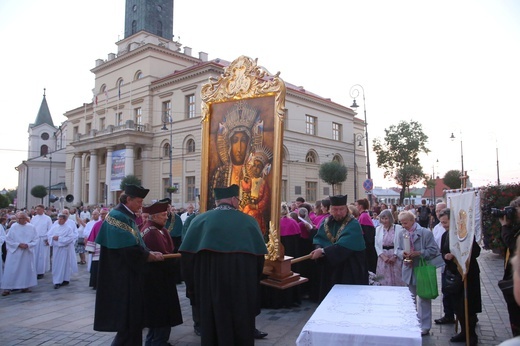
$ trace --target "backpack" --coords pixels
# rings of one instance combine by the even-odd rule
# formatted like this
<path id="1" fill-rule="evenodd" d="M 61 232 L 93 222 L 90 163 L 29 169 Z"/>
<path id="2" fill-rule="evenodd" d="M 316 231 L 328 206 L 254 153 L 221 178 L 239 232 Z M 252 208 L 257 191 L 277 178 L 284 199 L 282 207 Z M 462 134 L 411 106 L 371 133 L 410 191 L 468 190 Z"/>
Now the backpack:
<path id="1" fill-rule="evenodd" d="M 428 211 L 429 211 L 428 207 L 425 206 L 421 206 L 420 210 L 419 219 L 421 221 L 427 221 L 429 219 L 429 215 Z"/>

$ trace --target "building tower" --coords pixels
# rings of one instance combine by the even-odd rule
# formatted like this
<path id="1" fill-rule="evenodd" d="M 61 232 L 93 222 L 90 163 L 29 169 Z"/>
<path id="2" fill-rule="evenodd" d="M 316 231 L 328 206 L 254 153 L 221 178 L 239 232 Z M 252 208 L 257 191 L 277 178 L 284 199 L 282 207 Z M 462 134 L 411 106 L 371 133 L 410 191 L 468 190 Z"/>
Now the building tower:
<path id="1" fill-rule="evenodd" d="M 125 32 L 124 37 L 125 39 L 141 31 L 146 31 L 169 40 L 173 39 L 173 0 L 126 0 L 125 19 Z"/>

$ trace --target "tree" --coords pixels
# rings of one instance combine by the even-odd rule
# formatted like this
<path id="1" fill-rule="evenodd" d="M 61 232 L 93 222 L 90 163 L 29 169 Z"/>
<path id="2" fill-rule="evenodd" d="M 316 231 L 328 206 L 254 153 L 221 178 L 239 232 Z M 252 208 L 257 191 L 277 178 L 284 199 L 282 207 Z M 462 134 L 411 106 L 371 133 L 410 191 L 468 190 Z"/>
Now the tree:
<path id="1" fill-rule="evenodd" d="M 456 189 L 461 188 L 461 172 L 458 170 L 451 170 L 447 172 L 446 173 L 443 178 L 443 182 L 451 189 Z"/>
<path id="2" fill-rule="evenodd" d="M 0 208 L 7 208 L 9 205 L 9 200 L 7 196 L 8 195 L 4 195 L 0 194 Z M 0 264 L 1 266 L 1 262 Z"/>
<path id="3" fill-rule="evenodd" d="M 37 198 L 41 198 L 41 204 L 43 204 L 43 199 L 46 195 L 47 197 L 47 189 L 45 186 L 41 185 L 37 185 L 33 187 L 30 192 L 32 196 Z"/>
<path id="4" fill-rule="evenodd" d="M 411 186 L 416 184 L 420 182 L 424 179 L 424 174 L 421 166 L 417 165 L 408 165 L 397 169 L 394 178 L 398 185 L 403 187 L 400 192 L 400 202 L 405 198 L 405 191 Z"/>
<path id="5" fill-rule="evenodd" d="M 405 189 L 410 186 L 420 181 L 424 176 L 419 158 L 419 153 L 429 153 L 430 151 L 426 146 L 428 138 L 422 130 L 421 124 L 412 120 L 409 122 L 401 121 L 396 125 L 391 125 L 385 132 L 384 142 L 377 138 L 373 142 L 373 149 L 377 156 L 377 166 L 384 169 L 384 177 L 393 177 L 398 184 L 402 187 L 400 194 L 400 203 L 404 198 Z"/>
<path id="6" fill-rule="evenodd" d="M 134 175 L 126 175 L 121 181 L 120 185 L 120 189 L 124 191 L 127 184 L 131 184 L 139 186 L 141 185 L 141 180 Z"/>
<path id="7" fill-rule="evenodd" d="M 336 161 L 330 161 L 332 162 L 327 162 L 320 165 L 319 174 L 320 179 L 332 186 L 332 194 L 335 195 L 335 184 L 341 183 L 347 179 L 347 166 L 343 165 Z"/>

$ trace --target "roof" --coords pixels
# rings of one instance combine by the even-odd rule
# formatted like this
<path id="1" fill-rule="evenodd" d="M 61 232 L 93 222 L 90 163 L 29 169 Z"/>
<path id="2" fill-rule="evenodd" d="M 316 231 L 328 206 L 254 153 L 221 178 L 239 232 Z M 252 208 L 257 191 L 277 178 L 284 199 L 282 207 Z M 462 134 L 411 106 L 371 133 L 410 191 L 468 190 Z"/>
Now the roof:
<path id="1" fill-rule="evenodd" d="M 47 104 L 46 98 L 45 91 L 44 92 L 43 99 L 38 113 L 36 119 L 35 123 L 30 126 L 33 127 L 44 124 L 48 124 L 54 127 L 53 121 Z"/>
<path id="2" fill-rule="evenodd" d="M 380 197 L 385 196 L 390 197 L 394 196 L 399 198 L 400 194 L 392 189 L 386 189 L 378 188 L 374 188 L 372 191 L 373 195 L 377 196 L 375 197 Z"/>
<path id="3" fill-rule="evenodd" d="M 444 183 L 442 178 L 436 178 L 435 180 L 436 184 L 435 189 L 435 197 L 439 197 L 444 196 L 444 191 L 442 190 L 449 190 L 450 188 L 445 184 Z M 424 192 L 423 197 L 425 198 L 429 198 L 433 197 L 433 193 L 432 195 L 433 190 L 431 189 L 426 189 Z"/>

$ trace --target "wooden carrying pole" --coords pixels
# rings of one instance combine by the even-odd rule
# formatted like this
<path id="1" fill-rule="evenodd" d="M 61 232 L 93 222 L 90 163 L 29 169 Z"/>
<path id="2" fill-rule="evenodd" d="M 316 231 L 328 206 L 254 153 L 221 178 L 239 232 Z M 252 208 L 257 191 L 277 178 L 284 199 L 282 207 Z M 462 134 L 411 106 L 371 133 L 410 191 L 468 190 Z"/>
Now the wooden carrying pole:
<path id="1" fill-rule="evenodd" d="M 174 253 L 172 254 L 163 254 L 163 257 L 164 259 L 179 258 L 181 257 L 181 253 Z"/>
<path id="2" fill-rule="evenodd" d="M 300 257 L 292 259 L 291 260 L 291 264 L 294 264 L 311 258 L 311 254 L 310 254 Z"/>

